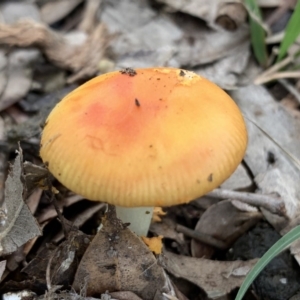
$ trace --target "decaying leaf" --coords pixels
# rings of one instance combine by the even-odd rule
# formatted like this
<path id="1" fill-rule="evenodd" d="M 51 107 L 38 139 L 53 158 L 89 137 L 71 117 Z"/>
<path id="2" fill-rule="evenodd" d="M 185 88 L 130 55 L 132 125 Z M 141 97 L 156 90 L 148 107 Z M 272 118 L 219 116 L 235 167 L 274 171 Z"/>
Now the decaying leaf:
<path id="1" fill-rule="evenodd" d="M 38 50 L 34 49 L 12 49 L 9 51 L 1 47 L 0 54 L 0 80 L 0 109 L 1 111 L 20 100 L 22 98 L 26 96 L 30 89 L 32 84 L 33 70 L 33 65 L 42 58 Z M 11 24 L 23 18 L 31 19 L 37 21 L 41 20 L 40 19 L 39 11 L 36 4 L 27 2 L 4 1 L 0 5 L 0 15 L 3 16 L 3 24 Z M 1 30 L 1 24 L 0 26 L 0 32 Z"/>
<path id="2" fill-rule="evenodd" d="M 245 167 L 241 164 L 240 164 L 233 174 L 221 185 L 221 188 L 232 190 L 239 189 L 245 189 L 249 188 L 252 184 L 252 181 Z"/>
<path id="3" fill-rule="evenodd" d="M 4 260 L 2 261 L 0 261 L 0 281 L 1 283 L 1 279 L 3 274 L 5 270 L 6 265 L 6 261 Z"/>
<path id="4" fill-rule="evenodd" d="M 14 252 L 19 247 L 24 244 L 29 240 L 37 236 L 41 235 L 41 231 L 35 219 L 32 215 L 28 207 L 23 200 L 23 184 L 21 180 L 22 174 L 22 168 L 23 158 L 21 148 L 19 151 L 5 184 L 5 206 L 6 218 L 1 227 L 0 238 L 0 256 Z"/>
<path id="5" fill-rule="evenodd" d="M 300 121 L 283 106 L 275 101 L 265 88 L 261 86 L 251 85 L 231 92 L 232 96 L 237 102 L 246 116 L 249 140 L 247 151 L 244 159 L 254 176 L 260 192 L 266 195 L 274 193 L 279 195 L 284 200 L 287 217 L 291 220 L 300 216 L 299 196 L 300 194 L 299 175 L 299 169 L 284 152 L 274 141 L 275 141 L 291 154 L 300 160 L 300 141 L 297 137 L 300 131 Z M 280 218 L 263 210 L 264 215 L 267 219 L 277 230 L 281 230 L 288 225 L 286 219 Z"/>
<path id="6" fill-rule="evenodd" d="M 116 35 L 110 48 L 116 57 L 115 62 L 115 68 L 122 68 L 130 66 L 139 67 L 151 67 L 155 65 L 178 67 L 185 66 L 189 68 L 196 68 L 196 72 L 205 76 L 224 87 L 234 88 L 238 85 L 240 74 L 246 69 L 250 52 L 249 31 L 246 26 L 241 26 L 234 32 L 221 30 L 217 31 L 209 29 L 194 18 L 187 15 L 183 18 L 174 17 L 172 13 L 157 12 L 151 8 L 148 1 L 142 0 L 123 0 L 119 2 L 112 2 L 108 5 L 103 5 L 99 18 L 107 26 L 109 33 Z M 205 3 L 205 9 L 212 9 L 211 3 Z M 194 1 L 197 5 L 197 10 L 201 10 L 201 6 Z M 173 3 L 181 1 L 168 1 Z"/>
<path id="7" fill-rule="evenodd" d="M 44 167 L 38 166 L 30 162 L 24 162 L 23 166 L 24 170 L 24 176 L 25 184 L 27 189 L 27 193 L 29 194 L 37 187 L 43 187 L 44 180 L 50 176 L 49 171 Z"/>
<path id="8" fill-rule="evenodd" d="M 75 73 L 69 78 L 69 82 L 73 82 L 96 74 L 98 69 L 98 64 L 103 55 L 106 48 L 108 40 L 105 26 L 102 24 L 98 24 L 92 33 L 87 37 L 85 33 L 79 32 L 83 38 L 78 38 L 78 34 L 75 38 L 71 35 L 67 36 L 54 31 L 44 24 L 36 22 L 32 20 L 22 20 L 11 25 L 3 24 L 0 23 L 0 44 L 5 44 L 9 46 L 24 47 L 37 47 L 43 52 L 52 63 L 62 68 L 73 71 Z"/>
<path id="9" fill-rule="evenodd" d="M 114 292 L 109 294 L 113 299 L 111 300 L 115 299 L 122 300 L 143 300 L 135 294 L 129 291 L 124 291 L 126 292 Z"/>
<path id="10" fill-rule="evenodd" d="M 74 8 L 80 4 L 83 0 L 75 0 L 71 1 L 67 0 L 63 0 L 58 1 L 48 1 L 44 3 L 41 7 L 41 17 L 44 22 L 48 24 L 52 24 L 62 19 L 70 13 Z"/>
<path id="11" fill-rule="evenodd" d="M 47 246 L 39 252 L 39 253 L 26 267 L 21 270 L 31 278 L 35 278 L 32 280 L 37 284 L 41 285 L 42 284 L 46 287 L 46 277 L 47 267 L 49 270 L 48 280 L 51 282 L 47 282 L 48 286 L 63 285 L 66 289 L 71 285 L 80 260 L 89 244 L 91 239 L 90 237 L 77 230 L 72 230 L 67 239 L 56 248 Z"/>
<path id="12" fill-rule="evenodd" d="M 182 233 L 177 232 L 176 228 L 177 224 L 176 222 L 167 216 L 162 219 L 162 222 L 156 222 L 151 224 L 150 229 L 151 232 L 154 233 L 159 236 L 160 235 L 165 237 L 165 238 L 174 240 L 173 244 L 176 249 L 177 246 L 179 252 L 184 254 L 188 254 L 189 252 L 188 246 L 186 242 Z"/>
<path id="13" fill-rule="evenodd" d="M 216 261 L 198 258 L 194 258 L 175 254 L 169 252 L 165 252 L 160 258 L 160 261 L 166 270 L 176 277 L 185 279 L 197 285 L 204 290 L 210 299 L 216 299 L 227 294 L 234 289 L 241 285 L 247 274 L 257 261 L 257 259 L 246 261 Z"/>
<path id="14" fill-rule="evenodd" d="M 38 51 L 34 49 L 26 50 L 22 49 L 18 49 L 11 52 L 7 60 L 7 64 L 5 72 L 7 75 L 5 79 L 6 85 L 4 90 L 0 97 L 0 111 L 4 110 L 21 99 L 22 97 L 26 96 L 30 89 L 32 84 L 32 77 L 33 75 L 32 64 L 36 63 L 36 62 L 40 56 Z M 1 23 L 0 25 L 0 32 L 1 30 Z"/>
<path id="15" fill-rule="evenodd" d="M 116 218 L 114 210 L 109 209 L 103 222 L 103 227 L 96 235 L 84 255 L 80 263 L 76 273 L 73 288 L 78 291 L 84 287 L 88 296 L 103 293 L 108 290 L 112 292 L 115 291 L 132 291 L 144 300 L 152 300 L 157 291 L 166 292 L 163 288 L 165 284 L 165 277 L 164 270 L 158 264 L 154 256 L 138 236 L 133 233 L 127 228 Z"/>
<path id="16" fill-rule="evenodd" d="M 242 4 L 237 1 L 219 0 L 205 1 L 207 0 L 179 0 L 175 1 L 171 0 L 157 0 L 160 2 L 167 4 L 173 10 L 177 10 L 205 20 L 211 27 L 216 28 L 220 27 L 230 31 L 234 31 L 240 26 L 245 23 L 247 14 L 245 9 Z"/>
<path id="17" fill-rule="evenodd" d="M 224 242 L 228 247 L 241 235 L 261 219 L 261 213 L 257 211 L 249 212 L 242 211 L 237 208 L 232 204 L 230 200 L 226 201 L 226 200 L 215 204 L 209 207 L 203 214 L 196 225 L 195 230 L 203 234 L 205 234 Z M 194 257 L 203 257 L 203 251 L 207 253 L 206 245 L 204 245 L 200 242 L 193 239 L 191 243 L 191 250 Z"/>

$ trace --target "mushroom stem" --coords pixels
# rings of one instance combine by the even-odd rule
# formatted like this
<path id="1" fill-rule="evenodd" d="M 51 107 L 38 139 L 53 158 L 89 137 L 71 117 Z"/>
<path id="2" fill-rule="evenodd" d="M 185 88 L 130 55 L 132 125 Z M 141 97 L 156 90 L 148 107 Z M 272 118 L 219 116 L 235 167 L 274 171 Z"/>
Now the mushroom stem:
<path id="1" fill-rule="evenodd" d="M 116 206 L 116 210 L 117 216 L 123 223 L 130 223 L 129 228 L 139 236 L 147 236 L 151 221 L 153 212 L 153 207 L 138 207 L 132 208 Z"/>

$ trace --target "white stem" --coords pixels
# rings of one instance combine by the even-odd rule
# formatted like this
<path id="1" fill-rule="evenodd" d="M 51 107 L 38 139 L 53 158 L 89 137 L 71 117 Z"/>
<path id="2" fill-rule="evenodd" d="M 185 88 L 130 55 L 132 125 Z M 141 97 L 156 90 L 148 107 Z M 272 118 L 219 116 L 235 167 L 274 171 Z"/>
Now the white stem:
<path id="1" fill-rule="evenodd" d="M 141 236 L 147 236 L 151 221 L 153 212 L 153 207 L 138 207 L 134 208 L 122 207 L 116 206 L 116 210 L 117 216 L 123 223 L 130 223 L 129 228 L 138 235 Z"/>

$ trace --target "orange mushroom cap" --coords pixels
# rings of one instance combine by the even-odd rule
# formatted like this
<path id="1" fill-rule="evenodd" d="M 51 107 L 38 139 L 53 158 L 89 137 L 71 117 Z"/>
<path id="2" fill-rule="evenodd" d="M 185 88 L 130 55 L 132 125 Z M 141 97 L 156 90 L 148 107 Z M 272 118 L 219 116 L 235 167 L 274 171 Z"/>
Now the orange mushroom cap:
<path id="1" fill-rule="evenodd" d="M 71 190 L 91 200 L 101 200 L 115 205 L 131 207 L 144 206 L 168 206 L 188 202 L 203 195 L 218 186 L 232 174 L 244 156 L 247 143 L 247 135 L 244 120 L 234 101 L 220 88 L 206 79 L 192 72 L 173 68 L 151 68 L 143 69 L 111 72 L 92 79 L 69 94 L 53 109 L 48 118 L 42 136 L 40 154 L 44 162 L 48 164 L 50 172 L 62 183 Z"/>

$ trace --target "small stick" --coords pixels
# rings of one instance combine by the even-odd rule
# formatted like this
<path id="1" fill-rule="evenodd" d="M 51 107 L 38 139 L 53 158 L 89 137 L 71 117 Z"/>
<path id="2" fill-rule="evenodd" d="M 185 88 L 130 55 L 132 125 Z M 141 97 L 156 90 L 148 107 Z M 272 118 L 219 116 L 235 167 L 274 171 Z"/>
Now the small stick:
<path id="1" fill-rule="evenodd" d="M 291 78 L 300 78 L 300 72 L 298 71 L 283 71 L 285 72 L 281 72 L 273 73 L 269 75 L 264 76 L 264 77 L 259 79 L 259 81 L 256 80 L 255 83 L 258 84 L 263 84 L 270 81 L 278 79 Z"/>
<path id="2" fill-rule="evenodd" d="M 81 23 L 79 25 L 79 30 L 81 30 L 85 32 L 90 33 L 94 28 L 97 23 L 96 17 L 98 10 L 102 3 L 102 0 L 86 0 L 84 11 Z"/>
<path id="3" fill-rule="evenodd" d="M 293 95 L 298 102 L 299 104 L 300 102 L 300 94 L 296 88 L 285 79 L 279 79 L 278 81 Z"/>
<path id="4" fill-rule="evenodd" d="M 259 194 L 242 192 L 233 191 L 224 189 L 216 189 L 206 195 L 213 198 L 222 199 L 235 199 L 249 204 L 255 206 L 259 206 L 263 207 L 269 211 L 276 214 L 283 216 L 286 216 L 285 204 L 281 198 L 277 197 Z"/>
<path id="5" fill-rule="evenodd" d="M 259 85 L 266 81 L 266 78 L 268 78 L 273 74 L 279 71 L 283 68 L 285 67 L 292 62 L 293 62 L 294 58 L 295 57 L 290 56 L 287 56 L 286 58 L 272 66 L 264 72 L 257 77 L 254 81 L 254 84 Z"/>
<path id="6" fill-rule="evenodd" d="M 213 237 L 209 235 L 201 233 L 197 231 L 193 230 L 181 225 L 177 225 L 176 228 L 177 231 L 186 235 L 187 236 L 204 243 L 214 247 L 220 249 L 224 250 L 228 248 L 228 245 L 224 242 Z"/>
<path id="7" fill-rule="evenodd" d="M 56 211 L 58 218 L 61 222 L 62 228 L 66 239 L 68 239 L 69 233 L 69 229 L 68 231 L 65 223 L 66 219 L 63 216 L 60 210 L 60 208 L 57 202 L 57 199 L 54 191 L 53 190 L 52 182 L 51 181 L 50 176 L 48 176 L 47 180 L 48 190 L 51 195 L 50 200 L 50 202 L 54 207 Z"/>

